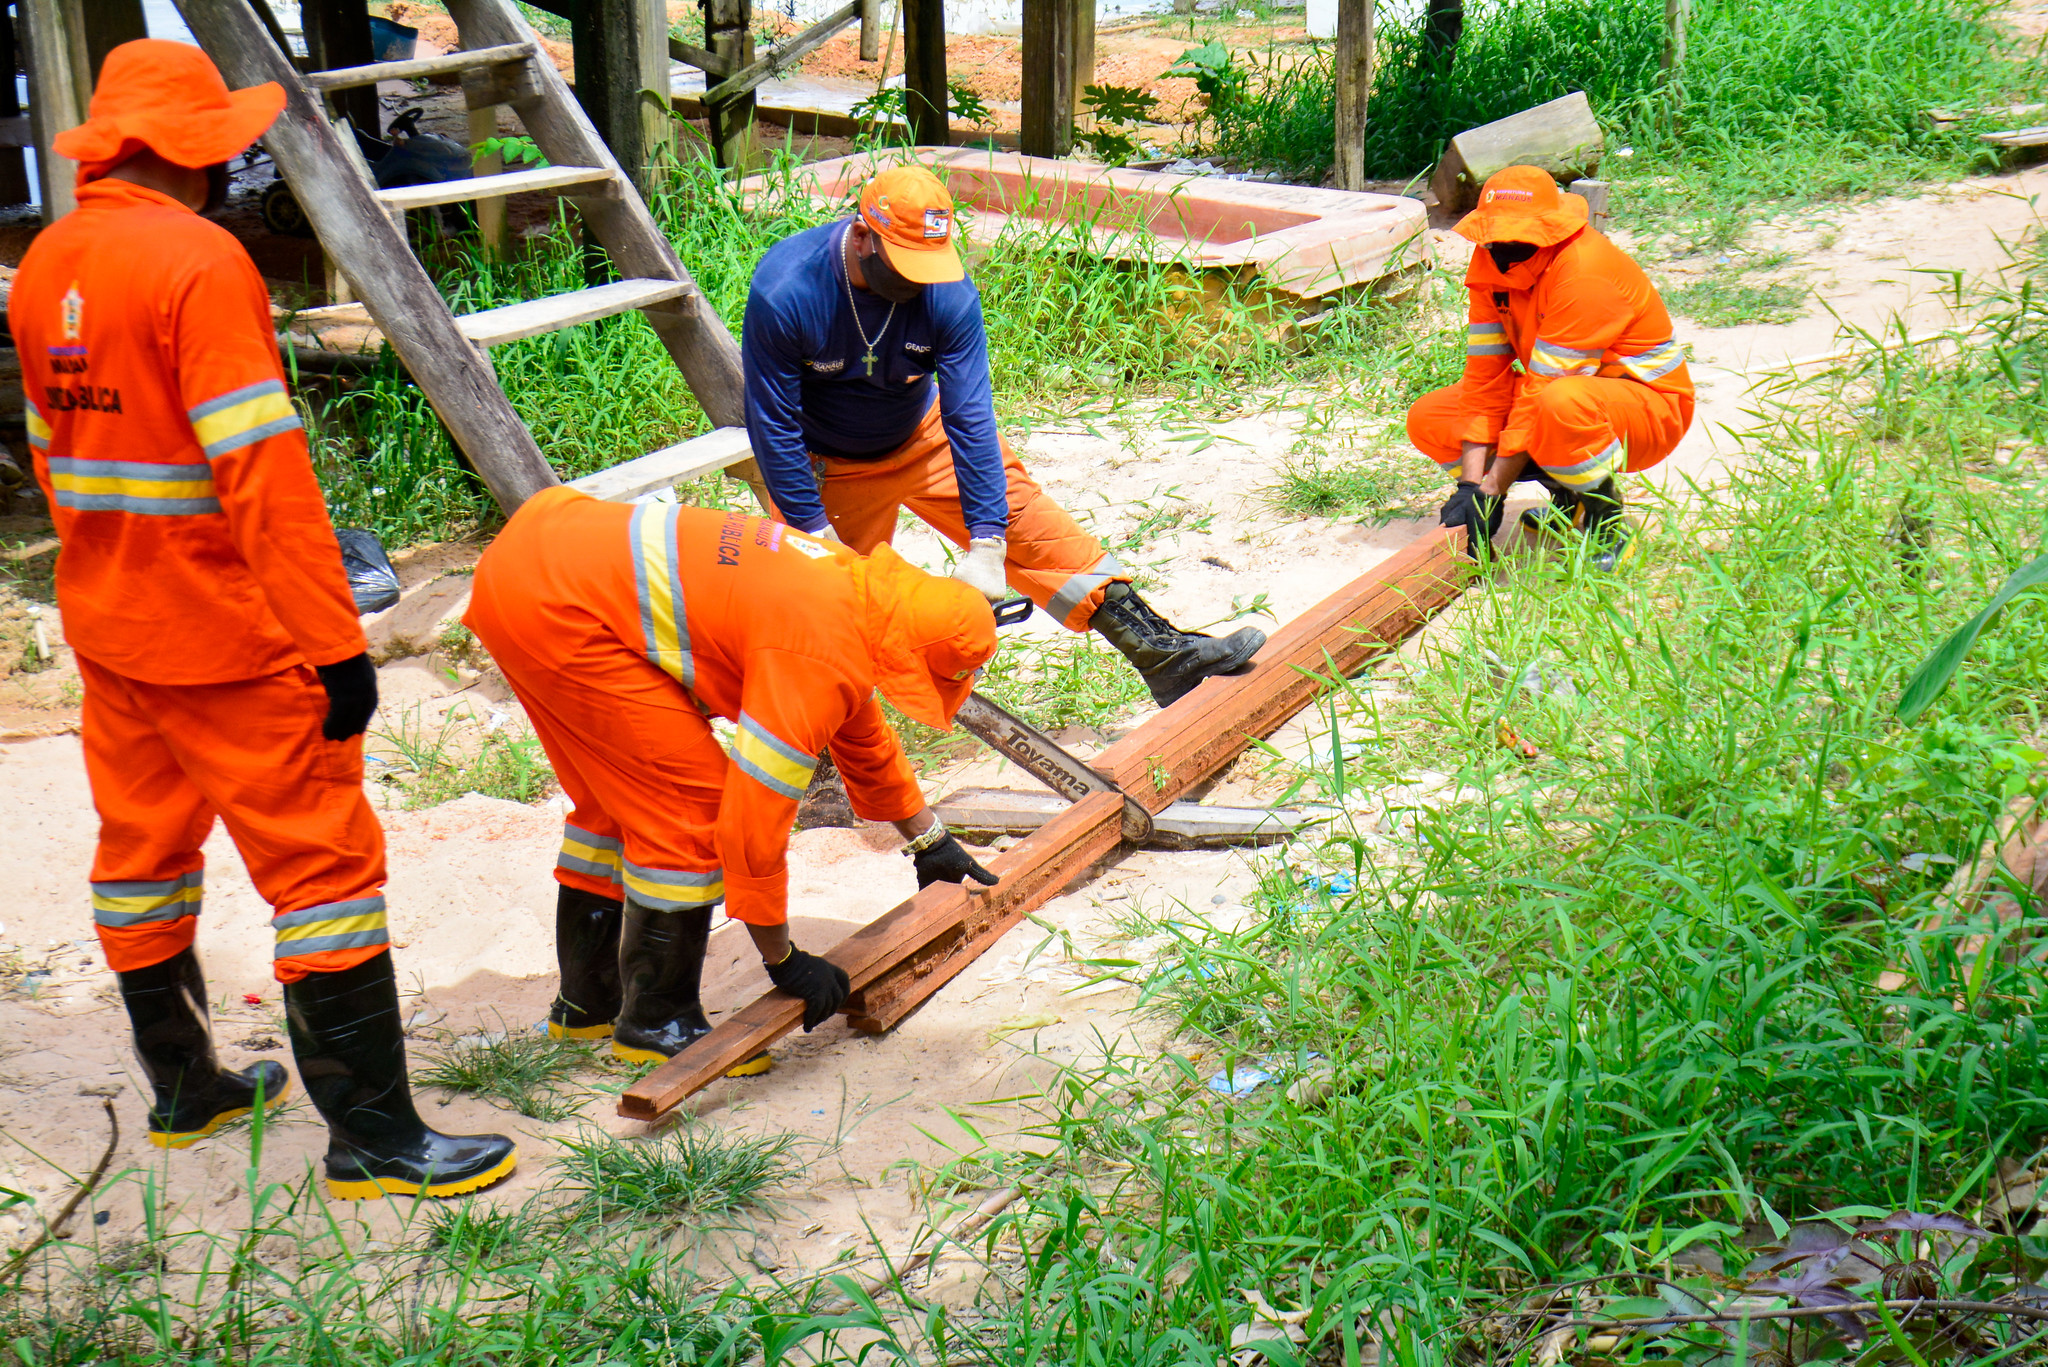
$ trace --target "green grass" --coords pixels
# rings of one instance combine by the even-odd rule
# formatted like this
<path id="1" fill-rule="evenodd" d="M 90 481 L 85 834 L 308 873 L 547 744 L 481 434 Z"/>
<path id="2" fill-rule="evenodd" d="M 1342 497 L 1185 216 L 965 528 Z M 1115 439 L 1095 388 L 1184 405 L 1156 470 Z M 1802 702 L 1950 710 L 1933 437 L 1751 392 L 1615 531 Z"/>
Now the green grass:
<path id="1" fill-rule="evenodd" d="M 1664 293 L 1663 298 L 1669 310 L 1709 328 L 1722 328 L 1754 323 L 1775 324 L 1792 322 L 1804 316 L 1811 291 L 1800 281 L 1755 282 L 1734 274 L 1721 274 Z"/>
<path id="2" fill-rule="evenodd" d="M 1397 457 L 1373 456 L 1341 460 L 1313 450 L 1284 462 L 1277 481 L 1262 493 L 1269 507 L 1289 515 L 1339 518 L 1390 517 L 1426 488 L 1436 488 L 1442 481 L 1432 470 L 1418 465 L 1412 451 Z"/>
<path id="3" fill-rule="evenodd" d="M 670 1227 L 693 1219 L 734 1215 L 762 1204 L 772 1191 L 795 1174 L 796 1137 L 785 1133 L 760 1136 L 735 1134 L 686 1117 L 652 1138 L 623 1139 L 594 1129 L 561 1141 L 559 1185 L 572 1197 L 579 1219 L 600 1223 L 612 1219 L 639 1220 Z"/>
<path id="4" fill-rule="evenodd" d="M 390 777 L 401 784 L 408 810 L 419 810 L 472 794 L 523 803 L 538 802 L 555 788 L 555 777 L 537 737 L 529 731 L 502 727 L 485 731 L 467 714 L 450 712 L 431 730 L 418 708 L 389 729 L 373 732 L 373 737 L 397 750 L 401 769 Z"/>
<path id="5" fill-rule="evenodd" d="M 581 1101 L 565 1089 L 578 1072 L 592 1064 L 589 1046 L 537 1033 L 507 1029 L 500 1023 L 499 1031 L 478 1037 L 454 1040 L 429 1053 L 425 1065 L 413 1074 L 417 1084 L 483 1097 L 527 1117 L 553 1123 L 577 1114 Z"/>
<path id="6" fill-rule="evenodd" d="M 1150 702 L 1150 695 L 1135 669 L 1115 650 L 1092 633 L 1063 635 L 1051 640 L 1004 636 L 977 689 L 1040 729 L 1055 733 L 1072 725 L 1103 729 Z"/>

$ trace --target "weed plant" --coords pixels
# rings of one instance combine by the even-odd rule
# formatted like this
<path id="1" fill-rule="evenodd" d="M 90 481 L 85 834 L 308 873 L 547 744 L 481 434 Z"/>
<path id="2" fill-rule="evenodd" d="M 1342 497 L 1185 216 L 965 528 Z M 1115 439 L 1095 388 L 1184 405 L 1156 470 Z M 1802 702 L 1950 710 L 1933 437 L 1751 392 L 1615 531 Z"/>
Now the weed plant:
<path id="1" fill-rule="evenodd" d="M 733 1215 L 762 1202 L 774 1187 L 792 1174 L 796 1137 L 787 1133 L 753 1136 L 730 1133 L 687 1118 L 652 1139 L 623 1139 L 595 1129 L 561 1141 L 560 1187 L 572 1196 L 579 1217 L 588 1220 L 629 1219 L 671 1226 L 690 1220 Z"/>
<path id="2" fill-rule="evenodd" d="M 546 1122 L 565 1120 L 579 1111 L 578 1100 L 564 1088 L 592 1060 L 588 1047 L 572 1041 L 554 1039 L 543 1033 L 505 1029 L 501 1021 L 498 1031 L 448 1042 L 430 1054 L 426 1066 L 414 1074 L 415 1082 L 451 1092 L 473 1094 L 505 1106 L 519 1114 Z"/>
<path id="3" fill-rule="evenodd" d="M 1794 321 L 1803 316 L 1810 290 L 1799 282 L 1754 282 L 1737 275 L 1716 275 L 1664 293 L 1663 298 L 1670 311 L 1713 329 L 1752 323 L 1776 324 Z"/>
<path id="4" fill-rule="evenodd" d="M 372 737 L 396 750 L 404 773 L 391 776 L 402 783 L 407 810 L 424 809 L 471 794 L 523 803 L 536 803 L 555 789 L 554 773 L 537 738 L 530 731 L 501 728 L 480 731 L 466 714 L 450 712 L 431 730 L 418 708 L 391 728 L 374 732 Z"/>

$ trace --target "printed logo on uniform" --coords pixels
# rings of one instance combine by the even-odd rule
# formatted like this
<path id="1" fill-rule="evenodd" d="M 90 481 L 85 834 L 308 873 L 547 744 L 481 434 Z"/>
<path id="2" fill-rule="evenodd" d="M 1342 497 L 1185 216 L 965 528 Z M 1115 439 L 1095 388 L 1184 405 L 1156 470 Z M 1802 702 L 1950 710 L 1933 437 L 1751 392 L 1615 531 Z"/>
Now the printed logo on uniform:
<path id="1" fill-rule="evenodd" d="M 1533 195 L 1531 191 L 1521 189 L 1501 188 L 1488 190 L 1485 198 L 1489 201 L 1509 199 L 1523 201 L 1529 201 L 1533 199 Z"/>
<path id="2" fill-rule="evenodd" d="M 836 372 L 844 368 L 846 362 L 843 358 L 838 360 L 824 361 L 808 359 L 804 363 L 815 372 L 827 374 Z"/>
<path id="3" fill-rule="evenodd" d="M 828 547 L 805 536 L 790 533 L 785 538 L 785 542 L 788 547 L 814 559 L 828 557 L 834 554 Z"/>
<path id="4" fill-rule="evenodd" d="M 905 342 L 903 349 L 908 352 L 924 355 L 929 354 L 932 349 L 930 345 L 913 342 Z"/>
<path id="5" fill-rule="evenodd" d="M 887 196 L 878 196 L 875 203 L 868 211 L 869 216 L 875 220 L 880 227 L 892 226 L 893 220 L 889 213 L 889 201 Z"/>
<path id="6" fill-rule="evenodd" d="M 78 285 L 75 280 L 60 302 L 61 330 L 66 341 L 78 341 L 82 335 L 82 314 L 84 301 Z"/>
<path id="7" fill-rule="evenodd" d="M 951 215 L 949 210 L 935 207 L 924 209 L 923 236 L 926 240 L 945 240 L 950 232 Z"/>

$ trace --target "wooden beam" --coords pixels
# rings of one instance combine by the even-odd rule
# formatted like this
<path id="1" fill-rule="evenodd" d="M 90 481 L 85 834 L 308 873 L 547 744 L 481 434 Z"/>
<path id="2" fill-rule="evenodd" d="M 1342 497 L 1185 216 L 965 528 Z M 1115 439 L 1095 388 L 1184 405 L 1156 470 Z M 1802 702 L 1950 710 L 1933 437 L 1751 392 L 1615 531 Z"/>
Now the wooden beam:
<path id="1" fill-rule="evenodd" d="M 880 0 L 861 0 L 860 15 L 859 59 L 864 62 L 875 62 L 881 59 L 881 41 Z"/>
<path id="2" fill-rule="evenodd" d="M 1320 684 L 1297 668 L 1354 673 L 1367 659 L 1408 635 L 1460 592 L 1470 573 L 1461 532 L 1433 527 L 1415 544 L 1347 585 L 1273 636 L 1248 675 L 1208 680 L 1091 762 L 1155 813 L 1312 701 Z M 856 991 L 845 1008 L 858 1029 L 889 1029 L 1038 906 L 1089 873 L 1121 845 L 1122 797 L 1101 792 L 1074 804 L 1030 837 L 990 862 L 1003 881 L 986 893 L 969 893 L 952 884 L 936 883 L 845 939 L 825 955 L 847 971 Z M 759 998 L 622 1094 L 618 1114 L 644 1120 L 657 1119 L 734 1065 L 756 1055 L 801 1022 L 802 1001 L 775 990 Z"/>
<path id="3" fill-rule="evenodd" d="M 1095 83 L 1097 0 L 1076 0 L 1073 52 L 1073 72 L 1071 80 L 1074 98 L 1073 111 L 1077 117 L 1082 111 L 1086 86 Z"/>
<path id="4" fill-rule="evenodd" d="M 311 72 L 304 77 L 305 84 L 316 91 L 332 92 L 370 86 L 386 80 L 409 80 L 446 75 L 457 75 L 487 67 L 525 61 L 535 50 L 531 44 L 512 44 L 483 49 L 458 51 L 441 55 Z"/>
<path id="5" fill-rule="evenodd" d="M 33 122 L 23 113 L 15 80 L 0 80 L 0 121 L 20 130 L 12 140 L 0 146 L 0 204 L 16 205 L 29 203 L 31 198 L 26 159 L 21 148 L 34 146 Z M 0 72 L 11 73 L 19 68 L 15 19 L 4 4 L 0 4 Z"/>
<path id="6" fill-rule="evenodd" d="M 704 0 L 706 40 L 713 53 L 733 72 L 745 70 L 755 62 L 751 0 Z M 753 125 L 756 100 L 751 88 L 722 103 L 704 100 L 709 113 L 710 137 L 719 166 L 740 168 L 751 164 L 754 152 Z"/>
<path id="7" fill-rule="evenodd" d="M 40 196 L 46 225 L 75 209 L 75 163 L 52 152 L 51 143 L 57 135 L 81 123 L 85 116 L 88 97 L 82 75 L 84 50 L 81 20 L 76 0 L 17 0 L 25 44 Z"/>
<path id="8" fill-rule="evenodd" d="M 1077 102 L 1074 55 L 1080 0 L 1023 0 L 1022 69 L 1020 148 L 1027 156 L 1058 157 L 1067 155 L 1073 147 L 1073 115 Z"/>
<path id="9" fill-rule="evenodd" d="M 94 85 L 107 53 L 120 44 L 149 37 L 142 0 L 89 0 L 83 6 L 83 34 L 87 51 L 88 68 Z"/>
<path id="10" fill-rule="evenodd" d="M 901 0 L 904 35 L 906 118 L 914 145 L 950 146 L 949 117 L 943 0 Z"/>
<path id="11" fill-rule="evenodd" d="M 375 54 L 366 5 L 360 0 L 301 0 L 301 18 L 312 72 L 374 65 Z M 380 138 L 384 136 L 380 107 L 375 89 L 366 87 L 334 93 L 326 101 L 356 129 Z"/>
<path id="12" fill-rule="evenodd" d="M 1335 135 L 1335 186 L 1341 190 L 1362 191 L 1367 188 L 1364 148 L 1374 63 L 1375 0 L 1338 0 L 1338 19 L 1334 57 Z"/>
<path id="13" fill-rule="evenodd" d="M 738 96 L 755 90 L 761 83 L 790 68 L 821 46 L 858 17 L 863 0 L 850 0 L 845 5 L 808 29 L 773 48 L 766 54 L 706 91 L 703 98 L 706 105 L 715 107 Z"/>
<path id="14" fill-rule="evenodd" d="M 571 18 L 576 78 L 575 97 L 612 154 L 636 186 L 646 190 L 648 165 L 661 155 L 669 137 L 665 111 L 669 87 L 667 22 L 661 0 L 581 0 Z M 652 91 L 662 107 L 656 109 L 642 91 Z"/>
<path id="15" fill-rule="evenodd" d="M 689 44 L 671 36 L 668 43 L 671 59 L 699 69 L 709 76 L 721 78 L 731 74 L 731 69 L 722 58 L 706 49 Z"/>
<path id="16" fill-rule="evenodd" d="M 751 445 L 745 428 L 728 427 L 712 431 L 570 482 L 569 486 L 593 497 L 610 501 L 628 501 L 751 460 Z"/>

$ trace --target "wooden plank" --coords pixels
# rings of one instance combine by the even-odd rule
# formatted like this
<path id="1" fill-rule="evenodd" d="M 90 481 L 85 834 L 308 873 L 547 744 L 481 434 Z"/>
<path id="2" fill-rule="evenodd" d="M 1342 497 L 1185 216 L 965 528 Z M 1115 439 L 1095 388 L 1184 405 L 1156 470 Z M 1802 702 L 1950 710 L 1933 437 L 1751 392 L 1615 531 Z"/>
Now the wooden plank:
<path id="1" fill-rule="evenodd" d="M 501 258 L 509 251 L 510 241 L 507 199 L 500 197 L 484 197 L 476 200 L 474 209 L 480 246 L 489 254 Z M 474 167 L 479 176 L 493 178 L 504 171 L 503 153 L 478 154 L 478 149 L 487 141 L 497 136 L 497 111 L 494 105 L 468 108 L 467 120 Z M 465 80 L 465 95 L 476 87 L 473 81 Z"/>
<path id="2" fill-rule="evenodd" d="M 2022 148 L 2048 145 L 2048 126 L 2034 127 L 1985 133 L 1979 135 L 1981 141 L 2005 148 Z"/>
<path id="3" fill-rule="evenodd" d="M 1142 784 L 1130 793 L 1158 812 L 1312 699 L 1317 685 L 1291 666 L 1299 664 L 1350 671 L 1409 632 L 1457 595 L 1470 574 L 1462 531 L 1432 528 L 1412 547 L 1391 557 L 1276 633 L 1257 657 L 1260 666 L 1248 675 L 1207 681 L 1091 762 L 1108 773 L 1135 773 Z M 1085 874 L 1121 844 L 1122 798 L 1102 792 L 1074 804 L 1036 833 L 990 863 L 1003 881 L 988 893 L 970 894 L 950 884 L 935 884 L 848 937 L 826 955 L 847 971 L 857 992 L 845 1008 L 857 1029 L 880 1030 L 893 1026 L 1032 910 Z M 762 997 L 625 1092 L 618 1114 L 639 1119 L 656 1119 L 735 1064 L 755 1055 L 799 1023 L 802 1003 L 777 992 Z"/>
<path id="4" fill-rule="evenodd" d="M 1020 920 L 1114 849 L 1120 837 L 1122 801 L 1113 794 L 1098 794 L 1073 808 L 990 863 L 1004 881 L 986 893 L 970 894 L 949 883 L 935 884 L 841 941 L 824 955 L 847 972 L 857 993 L 909 953 L 927 953 L 928 974 L 944 982 L 965 965 L 948 961 L 962 924 Z M 656 1119 L 737 1064 L 752 1057 L 801 1023 L 803 1001 L 773 990 L 721 1022 L 706 1036 L 624 1091 L 617 1106 L 619 1115 L 646 1120 Z"/>
<path id="5" fill-rule="evenodd" d="M 388 206 L 410 210 L 436 205 L 504 197 L 508 195 L 606 181 L 605 193 L 618 194 L 614 172 L 607 168 L 551 166 L 422 185 L 379 190 L 377 198 Z"/>
<path id="6" fill-rule="evenodd" d="M 850 0 L 848 3 L 802 33 L 773 48 L 765 55 L 706 91 L 703 98 L 706 105 L 715 107 L 738 96 L 752 91 L 762 83 L 794 65 L 821 46 L 859 16 L 862 0 Z"/>
<path id="7" fill-rule="evenodd" d="M 683 281 L 691 290 L 648 318 L 707 415 L 716 426 L 741 426 L 746 421 L 738 343 L 703 295 L 638 195 L 626 195 L 614 200 L 586 201 L 581 208 L 583 220 L 623 276 Z M 549 160 L 559 165 L 618 166 L 551 62 L 530 62 L 520 69 L 520 80 L 508 101 Z M 532 40 L 532 30 L 506 0 L 447 0 L 464 39 L 484 44 Z"/>
<path id="8" fill-rule="evenodd" d="M 1020 149 L 1030 156 L 1059 157 L 1067 155 L 1073 148 L 1073 112 L 1076 101 L 1073 55 L 1078 6 L 1075 0 L 1023 0 L 1022 60 L 1023 78 L 1021 96 Z"/>
<path id="9" fill-rule="evenodd" d="M 411 80 L 450 75 L 526 60 L 533 55 L 535 48 L 532 44 L 518 43 L 487 48 L 459 51 L 431 57 L 378 63 L 307 73 L 303 79 L 310 88 L 323 93 L 372 86 L 387 80 Z"/>
<path id="10" fill-rule="evenodd" d="M 722 78 L 731 74 L 731 67 L 721 56 L 706 49 L 689 44 L 671 36 L 668 41 L 669 52 L 672 60 L 697 68 L 710 76 Z"/>
<path id="11" fill-rule="evenodd" d="M 906 117 L 914 144 L 950 146 L 949 117 L 943 0 L 900 0 L 904 35 Z"/>
<path id="12" fill-rule="evenodd" d="M 746 428 L 720 428 L 570 482 L 568 486 L 591 496 L 610 501 L 628 501 L 725 468 L 753 456 Z"/>
<path id="13" fill-rule="evenodd" d="M 510 513 L 532 494 L 560 482 L 500 389 L 482 351 L 461 333 L 438 291 L 375 197 L 373 188 L 352 165 L 339 133 L 264 30 L 247 0 L 176 0 L 188 26 L 234 89 L 276 80 L 286 89 L 286 108 L 264 138 L 323 244 L 337 257 L 386 338 L 503 509 Z"/>
<path id="14" fill-rule="evenodd" d="M 455 322 L 464 336 L 486 348 L 547 333 L 681 297 L 691 289 L 686 281 L 630 279 L 455 317 Z"/>
<path id="15" fill-rule="evenodd" d="M 375 44 L 368 20 L 368 7 L 360 0 L 300 0 L 301 25 L 308 53 L 307 67 L 314 71 L 346 69 L 376 64 Z M 383 136 L 380 97 L 374 87 L 359 87 L 322 94 L 315 92 L 315 102 L 322 102 L 354 127 L 376 136 Z M 268 8 L 252 4 L 251 9 Z"/>
<path id="16" fill-rule="evenodd" d="M 16 9 L 25 50 L 37 169 L 44 224 L 52 223 L 75 208 L 76 163 L 51 151 L 53 138 L 83 121 L 87 101 L 79 67 L 83 45 L 82 34 L 73 43 L 73 31 L 79 21 L 75 7 L 69 0 L 18 0 Z"/>
<path id="17" fill-rule="evenodd" d="M 1335 104 L 1335 186 L 1341 190 L 1360 191 L 1368 190 L 1364 151 L 1374 63 L 1375 0 L 1338 0 L 1338 17 L 1334 58 Z"/>
<path id="18" fill-rule="evenodd" d="M 82 8 L 87 67 L 94 85 L 107 53 L 120 44 L 149 37 L 142 0 L 90 0 Z"/>

